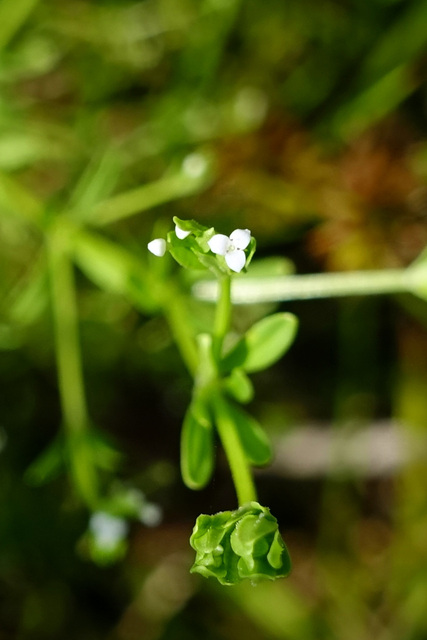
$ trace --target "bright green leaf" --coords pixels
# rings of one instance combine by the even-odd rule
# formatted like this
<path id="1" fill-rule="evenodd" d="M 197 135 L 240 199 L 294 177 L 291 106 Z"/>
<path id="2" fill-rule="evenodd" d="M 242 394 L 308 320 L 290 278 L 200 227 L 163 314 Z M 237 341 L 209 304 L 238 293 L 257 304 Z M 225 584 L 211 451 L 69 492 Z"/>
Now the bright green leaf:
<path id="1" fill-rule="evenodd" d="M 184 420 L 181 437 L 181 471 L 184 482 L 190 489 L 201 489 L 208 483 L 212 474 L 214 459 L 214 452 L 213 429 L 210 421 L 209 412 L 202 407 L 202 400 L 193 400 L 186 414 Z"/>
<path id="2" fill-rule="evenodd" d="M 202 225 L 194 220 L 184 220 L 174 216 L 173 219 L 174 224 L 178 226 L 181 230 L 196 234 L 196 235 L 200 235 L 207 231 L 208 227 Z"/>
<path id="3" fill-rule="evenodd" d="M 235 368 L 231 373 L 229 377 L 224 380 L 224 387 L 227 393 L 236 400 L 241 403 L 245 403 L 249 402 L 253 399 L 254 393 L 253 385 L 245 373 L 241 369 Z"/>
<path id="4" fill-rule="evenodd" d="M 203 270 L 205 267 L 201 263 L 197 255 L 201 251 L 193 237 L 188 237 L 183 240 L 178 239 L 174 231 L 170 231 L 167 236 L 168 244 L 168 248 L 173 258 L 183 267 L 193 270 Z"/>
<path id="5" fill-rule="evenodd" d="M 223 372 L 231 371 L 234 367 L 239 367 L 249 373 L 262 370 L 272 365 L 284 355 L 294 340 L 298 324 L 297 319 L 292 313 L 278 313 L 267 317 L 254 324 L 223 359 L 221 366 Z"/>

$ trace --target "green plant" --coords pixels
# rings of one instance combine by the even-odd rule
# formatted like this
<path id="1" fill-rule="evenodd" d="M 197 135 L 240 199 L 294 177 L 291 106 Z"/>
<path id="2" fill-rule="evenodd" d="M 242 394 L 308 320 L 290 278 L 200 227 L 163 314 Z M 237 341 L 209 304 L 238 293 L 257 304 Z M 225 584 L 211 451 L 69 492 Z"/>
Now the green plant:
<path id="1" fill-rule="evenodd" d="M 236 229 L 228 237 L 198 223 L 174 217 L 175 231 L 168 232 L 167 239 L 157 238 L 148 243 L 148 248 L 155 255 L 162 258 L 167 249 L 178 263 L 185 268 L 211 272 L 218 280 L 220 290 L 212 332 L 191 337 L 197 347 L 197 358 L 193 371 L 194 383 L 192 397 L 183 422 L 181 441 L 181 471 L 185 484 L 192 489 L 201 489 L 210 481 L 214 465 L 214 437 L 218 435 L 226 454 L 237 494 L 239 509 L 233 512 L 222 512 L 214 516 L 200 515 L 190 541 L 197 554 L 192 571 L 217 578 L 222 584 L 234 584 L 245 578 L 257 579 L 283 577 L 291 571 L 289 554 L 279 534 L 277 522 L 267 509 L 258 504 L 251 466 L 264 465 L 271 460 L 271 449 L 268 437 L 257 420 L 238 405 L 251 401 L 254 391 L 247 374 L 265 369 L 279 359 L 290 347 L 296 334 L 297 318 L 290 313 L 277 313 L 260 320 L 232 344 L 227 344 L 231 317 L 231 273 L 246 270 L 255 252 L 256 243 L 248 229 Z"/>

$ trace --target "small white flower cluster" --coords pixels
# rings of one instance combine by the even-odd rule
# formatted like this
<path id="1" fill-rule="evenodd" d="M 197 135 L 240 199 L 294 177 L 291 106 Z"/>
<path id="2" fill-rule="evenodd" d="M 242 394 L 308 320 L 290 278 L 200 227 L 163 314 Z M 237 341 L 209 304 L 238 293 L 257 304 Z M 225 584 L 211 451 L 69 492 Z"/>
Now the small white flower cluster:
<path id="1" fill-rule="evenodd" d="M 236 229 L 228 237 L 222 234 L 216 234 L 207 242 L 212 252 L 218 255 L 224 256 L 227 266 L 233 271 L 238 273 L 244 268 L 246 261 L 246 256 L 244 252 L 251 240 L 251 232 L 247 229 Z"/>
<path id="2" fill-rule="evenodd" d="M 238 273 L 244 268 L 246 261 L 245 249 L 248 247 L 251 240 L 251 232 L 247 229 L 236 229 L 228 236 L 221 234 L 216 234 L 208 241 L 208 245 L 211 251 L 215 254 L 223 256 L 228 267 L 233 271 Z M 164 256 L 167 247 L 166 242 L 163 238 L 157 238 L 148 243 L 147 247 L 150 252 L 159 257 Z M 184 239 L 191 233 L 182 229 L 177 225 L 175 225 L 175 230 L 176 236 L 180 239 Z"/>

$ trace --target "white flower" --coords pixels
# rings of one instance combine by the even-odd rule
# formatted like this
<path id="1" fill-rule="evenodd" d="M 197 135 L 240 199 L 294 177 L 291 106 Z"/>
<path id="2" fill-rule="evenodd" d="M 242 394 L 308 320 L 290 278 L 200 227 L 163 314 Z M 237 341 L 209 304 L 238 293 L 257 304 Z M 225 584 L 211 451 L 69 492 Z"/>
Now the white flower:
<path id="1" fill-rule="evenodd" d="M 91 515 L 89 523 L 89 528 L 95 539 L 98 546 L 104 550 L 108 550 L 112 549 L 125 538 L 128 532 L 128 524 L 124 519 L 116 517 L 104 512 L 97 512 Z"/>
<path id="2" fill-rule="evenodd" d="M 147 247 L 149 251 L 158 257 L 163 257 L 166 251 L 166 242 L 165 240 L 161 238 L 157 238 L 148 243 Z"/>
<path id="3" fill-rule="evenodd" d="M 182 229 L 177 225 L 175 225 L 175 230 L 176 236 L 180 239 L 185 239 L 191 233 L 190 231 L 186 231 Z"/>
<path id="4" fill-rule="evenodd" d="M 224 256 L 228 266 L 232 271 L 239 272 L 242 270 L 246 262 L 246 256 L 244 251 L 249 245 L 251 238 L 251 232 L 247 229 L 236 229 L 228 237 L 222 234 L 215 234 L 208 242 L 209 247 L 213 253 Z"/>

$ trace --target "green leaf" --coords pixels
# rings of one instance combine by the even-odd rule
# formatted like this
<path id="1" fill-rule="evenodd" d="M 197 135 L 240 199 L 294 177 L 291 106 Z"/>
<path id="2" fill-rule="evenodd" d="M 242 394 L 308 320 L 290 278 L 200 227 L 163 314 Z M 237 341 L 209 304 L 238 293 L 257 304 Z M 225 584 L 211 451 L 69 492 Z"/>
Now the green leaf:
<path id="1" fill-rule="evenodd" d="M 295 337 L 298 324 L 297 318 L 293 314 L 287 313 L 278 313 L 267 317 L 254 324 L 223 359 L 221 365 L 221 371 L 225 373 L 237 367 L 241 368 L 245 371 L 250 373 L 262 370 L 272 365 L 284 355 L 291 345 Z"/>
<path id="2" fill-rule="evenodd" d="M 236 428 L 238 435 L 246 456 L 251 465 L 262 466 L 267 464 L 271 461 L 272 453 L 270 442 L 267 435 L 257 420 L 230 401 L 224 398 L 224 405 L 226 408 L 229 416 Z"/>
<path id="3" fill-rule="evenodd" d="M 252 235 L 250 242 L 250 243 L 247 249 L 247 254 L 246 261 L 244 269 L 244 271 L 248 271 L 247 270 L 255 253 L 256 249 L 256 241 L 254 237 Z"/>
<path id="4" fill-rule="evenodd" d="M 224 388 L 229 395 L 240 403 L 245 403 L 249 402 L 253 399 L 254 393 L 253 385 L 245 373 L 241 369 L 235 368 L 231 373 L 229 377 L 224 379 Z"/>
<path id="5" fill-rule="evenodd" d="M 202 252 L 206 254 L 210 252 L 210 248 L 208 243 L 211 238 L 215 235 L 215 229 L 212 227 L 207 229 L 201 234 L 196 236 L 195 239 Z"/>
<path id="6" fill-rule="evenodd" d="M 208 227 L 202 225 L 194 220 L 185 220 L 181 219 L 176 216 L 173 216 L 173 220 L 174 224 L 178 226 L 181 230 L 190 232 L 196 235 L 200 235 L 207 231 Z"/>
<path id="7" fill-rule="evenodd" d="M 172 231 L 167 234 L 168 248 L 172 256 L 182 267 L 193 270 L 205 270 L 204 266 L 200 261 L 197 255 L 200 251 L 197 243 L 194 237 L 188 237 L 181 241 L 176 235 L 174 231 Z"/>
<path id="8" fill-rule="evenodd" d="M 181 436 L 181 471 L 184 482 L 190 489 L 201 489 L 208 483 L 212 474 L 214 459 L 214 451 L 213 428 L 210 419 L 210 414 L 202 399 L 196 398 L 192 402 L 185 416 Z"/>

